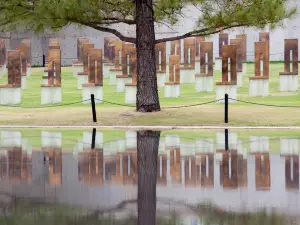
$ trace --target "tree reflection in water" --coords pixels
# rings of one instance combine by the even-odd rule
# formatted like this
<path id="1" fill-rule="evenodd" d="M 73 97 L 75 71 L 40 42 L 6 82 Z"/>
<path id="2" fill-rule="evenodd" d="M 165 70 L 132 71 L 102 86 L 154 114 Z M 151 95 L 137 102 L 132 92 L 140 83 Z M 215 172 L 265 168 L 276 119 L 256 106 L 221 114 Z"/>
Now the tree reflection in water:
<path id="1" fill-rule="evenodd" d="M 158 152 L 160 137 L 160 131 L 139 131 L 137 134 L 137 140 L 138 162 L 138 224 L 145 225 L 154 225 L 156 218 L 156 186 L 157 170 Z"/>

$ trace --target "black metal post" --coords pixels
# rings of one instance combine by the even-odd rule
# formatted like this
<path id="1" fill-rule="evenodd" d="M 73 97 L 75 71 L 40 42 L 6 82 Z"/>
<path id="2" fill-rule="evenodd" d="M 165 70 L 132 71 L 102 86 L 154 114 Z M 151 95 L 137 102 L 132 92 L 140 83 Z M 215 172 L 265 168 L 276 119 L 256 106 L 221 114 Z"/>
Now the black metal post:
<path id="1" fill-rule="evenodd" d="M 96 110 L 95 103 L 95 99 L 94 94 L 91 94 L 91 100 L 92 110 L 93 118 L 93 122 L 97 122 Z"/>
<path id="2" fill-rule="evenodd" d="M 228 133 L 228 129 L 225 129 L 225 151 L 228 151 L 229 150 L 229 146 Z"/>
<path id="3" fill-rule="evenodd" d="M 225 116 L 224 120 L 227 125 L 228 121 L 228 94 L 225 94 L 225 110 L 224 115 L 225 113 L 224 118 Z"/>
<path id="4" fill-rule="evenodd" d="M 96 135 L 96 128 L 93 128 L 92 136 L 91 149 L 95 149 L 95 145 Z"/>
<path id="5" fill-rule="evenodd" d="M 45 67 L 46 62 L 46 58 L 44 54 L 43 55 L 43 67 Z"/>

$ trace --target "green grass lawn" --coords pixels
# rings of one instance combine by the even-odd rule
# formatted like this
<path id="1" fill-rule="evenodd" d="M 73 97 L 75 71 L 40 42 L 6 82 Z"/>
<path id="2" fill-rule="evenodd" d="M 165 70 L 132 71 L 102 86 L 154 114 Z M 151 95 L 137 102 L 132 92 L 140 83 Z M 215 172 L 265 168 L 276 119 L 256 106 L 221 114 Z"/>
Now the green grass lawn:
<path id="1" fill-rule="evenodd" d="M 97 113 L 98 121 L 97 125 L 222 125 L 224 118 L 224 105 L 215 103 L 207 105 L 172 109 L 167 107 L 191 105 L 205 102 L 215 100 L 215 87 L 213 92 L 209 93 L 195 93 L 195 84 L 181 84 L 181 97 L 176 99 L 168 99 L 164 98 L 164 89 L 160 87 L 159 92 L 162 111 L 157 113 L 151 113 L 145 114 L 135 112 L 135 107 L 119 106 L 106 103 L 97 105 Z M 27 80 L 27 88 L 22 91 L 22 102 L 21 107 L 10 107 L 2 106 L 0 112 L 0 124 L 3 125 L 9 124 L 14 125 L 34 124 L 45 125 L 92 125 L 91 106 L 79 103 L 74 105 L 55 107 L 47 107 L 40 104 L 40 86 L 43 74 L 43 68 L 32 68 L 32 75 Z M 289 125 L 300 125 L 300 108 L 282 108 L 253 105 L 242 103 L 230 104 L 230 125 L 270 125 L 275 126 L 280 125 L 284 126 Z M 289 92 L 283 93 L 279 92 L 279 72 L 283 71 L 283 63 L 270 63 L 270 96 L 266 97 L 249 98 L 248 95 L 249 76 L 254 76 L 254 64 L 249 63 L 247 66 L 247 74 L 243 79 L 243 87 L 238 90 L 238 99 L 253 102 L 280 105 L 290 105 L 294 106 L 299 105 L 300 97 L 298 92 Z M 71 67 L 63 67 L 62 73 L 63 102 L 60 104 L 66 104 L 81 101 L 81 97 L 82 91 L 77 89 L 77 79 L 73 77 Z M 125 100 L 124 93 L 115 93 L 116 86 L 108 86 L 108 79 L 104 79 L 104 100 L 121 104 L 124 104 Z M 215 72 L 214 77 L 215 81 L 221 81 L 221 72 Z M 0 78 L 0 83 L 7 83 L 7 76 Z"/>

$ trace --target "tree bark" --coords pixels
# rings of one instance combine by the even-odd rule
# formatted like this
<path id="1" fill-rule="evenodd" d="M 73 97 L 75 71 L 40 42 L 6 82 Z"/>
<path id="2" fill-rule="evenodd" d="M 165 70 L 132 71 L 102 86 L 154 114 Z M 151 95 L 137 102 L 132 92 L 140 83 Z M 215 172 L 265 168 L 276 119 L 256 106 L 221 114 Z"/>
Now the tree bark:
<path id="1" fill-rule="evenodd" d="M 152 8 L 153 4 L 153 0 L 136 0 L 136 40 L 137 62 L 137 95 L 136 110 L 140 112 L 147 112 L 160 111 L 160 105 L 157 86 L 156 68 L 155 55 L 155 41 L 154 18 L 154 13 Z"/>
<path id="2" fill-rule="evenodd" d="M 138 161 L 137 160 L 138 168 L 138 225 L 155 225 L 156 217 L 156 189 L 157 169 L 158 151 L 160 136 L 160 131 L 138 131 L 137 135 L 137 139 Z"/>

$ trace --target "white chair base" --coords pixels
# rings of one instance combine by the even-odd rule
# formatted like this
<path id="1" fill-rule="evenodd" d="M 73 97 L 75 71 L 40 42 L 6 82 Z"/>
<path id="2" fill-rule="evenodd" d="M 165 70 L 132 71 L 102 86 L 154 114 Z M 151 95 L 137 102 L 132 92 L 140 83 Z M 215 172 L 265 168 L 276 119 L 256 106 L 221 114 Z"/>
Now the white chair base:
<path id="1" fill-rule="evenodd" d="M 195 141 L 187 141 L 181 140 L 180 143 L 180 153 L 181 157 L 187 156 L 191 156 L 191 155 L 195 154 L 196 149 L 196 145 Z"/>
<path id="2" fill-rule="evenodd" d="M 195 74 L 200 74 L 200 61 L 196 61 L 195 64 Z"/>
<path id="3" fill-rule="evenodd" d="M 125 86 L 125 104 L 136 104 L 136 98 L 137 90 L 137 86 L 129 85 L 131 86 Z"/>
<path id="4" fill-rule="evenodd" d="M 243 86 L 243 72 L 237 72 L 237 87 L 240 88 Z"/>
<path id="5" fill-rule="evenodd" d="M 232 99 L 230 99 L 229 98 L 228 103 L 235 103 L 237 98 L 237 85 L 229 84 L 226 84 L 222 85 L 216 85 L 216 100 L 222 99 L 224 99 L 216 102 L 219 103 L 224 103 L 225 101 L 225 94 L 228 94 L 228 97 Z"/>
<path id="6" fill-rule="evenodd" d="M 109 85 L 116 85 L 116 76 L 119 75 L 120 75 L 120 71 L 110 71 L 109 74 Z"/>
<path id="7" fill-rule="evenodd" d="M 158 88 L 161 88 L 165 86 L 166 78 L 166 73 L 162 72 L 156 72 L 157 76 L 157 84 Z"/>
<path id="8" fill-rule="evenodd" d="M 4 64 L 0 69 L 0 77 L 7 73 L 7 71 L 6 64 Z"/>
<path id="9" fill-rule="evenodd" d="M 21 87 L 1 87 L 0 90 L 0 105 L 14 105 L 21 104 L 21 94 L 22 92 Z"/>
<path id="10" fill-rule="evenodd" d="M 281 92 L 296 91 L 298 90 L 298 75 L 280 75 L 280 90 Z"/>
<path id="11" fill-rule="evenodd" d="M 170 135 L 166 135 L 165 138 L 165 147 L 168 149 L 177 147 L 175 148 L 178 148 L 180 147 L 180 137 L 178 135 L 172 134 L 168 134 Z"/>
<path id="12" fill-rule="evenodd" d="M 210 138 L 197 138 L 196 141 L 196 153 L 213 153 L 215 152 L 214 143 L 215 142 L 214 139 Z"/>
<path id="13" fill-rule="evenodd" d="M 225 148 L 225 132 L 217 132 L 216 135 L 216 149 L 219 150 L 224 150 Z M 238 142 L 237 133 L 233 132 L 228 132 L 228 144 L 230 149 L 237 149 Z"/>
<path id="14" fill-rule="evenodd" d="M 41 87 L 41 104 L 54 104 L 61 103 L 62 101 L 62 88 L 60 87 Z"/>
<path id="15" fill-rule="evenodd" d="M 243 63 L 242 66 L 242 72 L 243 70 L 242 74 L 245 75 L 247 74 L 247 63 Z"/>
<path id="16" fill-rule="evenodd" d="M 268 96 L 269 94 L 269 80 L 267 79 L 250 79 L 249 82 L 249 96 L 252 97 L 261 97 Z"/>
<path id="17" fill-rule="evenodd" d="M 92 132 L 88 132 L 86 131 L 84 132 L 83 133 L 83 147 L 82 151 L 85 148 L 90 148 L 92 143 Z M 96 132 L 95 141 L 95 148 L 103 148 L 103 133 L 101 132 Z"/>
<path id="18" fill-rule="evenodd" d="M 116 92 L 125 92 L 125 85 L 126 83 L 130 83 L 132 82 L 132 78 L 130 77 L 117 77 L 116 80 Z"/>
<path id="19" fill-rule="evenodd" d="M 213 76 L 196 76 L 195 78 L 196 88 L 196 92 L 212 92 L 213 90 Z"/>
<path id="20" fill-rule="evenodd" d="M 126 131 L 125 134 L 125 147 L 126 149 L 130 149 L 137 148 L 137 132 L 135 131 Z"/>
<path id="21" fill-rule="evenodd" d="M 41 144 L 42 148 L 61 148 L 62 146 L 62 133 L 60 132 L 54 132 L 42 131 L 41 138 Z"/>
<path id="22" fill-rule="evenodd" d="M 2 130 L 0 133 L 0 147 L 8 148 L 11 147 L 22 147 L 22 135 L 20 131 L 10 131 Z"/>
<path id="23" fill-rule="evenodd" d="M 78 65 L 74 64 L 72 68 L 73 76 L 76 77 L 78 76 L 78 73 L 84 72 L 84 66 L 82 65 Z"/>
<path id="24" fill-rule="evenodd" d="M 215 58 L 215 71 L 222 71 L 222 58 Z"/>
<path id="25" fill-rule="evenodd" d="M 286 155 L 298 155 L 299 153 L 299 141 L 298 139 L 294 139 L 290 138 L 291 139 L 285 138 L 281 138 L 280 141 L 280 153 Z"/>
<path id="26" fill-rule="evenodd" d="M 180 69 L 180 83 L 183 84 L 187 84 L 194 83 L 195 81 L 195 69 Z"/>
<path id="27" fill-rule="evenodd" d="M 48 78 L 42 78 L 42 84 L 43 84 L 47 85 L 48 83 Z"/>
<path id="28" fill-rule="evenodd" d="M 77 77 L 78 89 L 82 90 L 80 89 L 82 89 L 82 85 L 86 83 L 88 83 L 88 74 L 84 75 L 78 75 Z"/>
<path id="29" fill-rule="evenodd" d="M 91 104 L 91 101 L 84 101 L 90 99 L 91 99 L 91 95 L 94 94 L 95 102 L 95 104 L 99 104 L 103 102 L 103 87 L 101 86 L 83 86 L 82 89 L 82 96 L 83 104 Z"/>
<path id="30" fill-rule="evenodd" d="M 26 89 L 27 85 L 27 76 L 21 76 L 21 86 L 23 90 Z"/>
<path id="31" fill-rule="evenodd" d="M 26 71 L 26 76 L 29 77 L 31 76 L 31 66 L 27 66 Z"/>
<path id="32" fill-rule="evenodd" d="M 164 97 L 167 98 L 176 98 L 180 97 L 180 84 L 165 84 L 164 93 Z"/>
<path id="33" fill-rule="evenodd" d="M 268 153 L 270 151 L 269 146 L 269 137 L 265 136 L 250 136 L 249 140 L 250 142 L 250 152 Z"/>
<path id="34" fill-rule="evenodd" d="M 103 77 L 105 78 L 109 78 L 110 76 L 111 71 L 109 70 L 114 68 L 114 65 L 110 63 L 111 64 L 103 64 Z"/>

